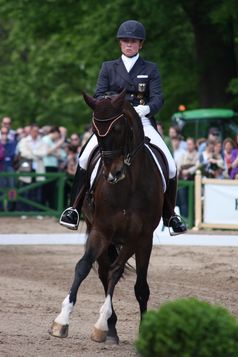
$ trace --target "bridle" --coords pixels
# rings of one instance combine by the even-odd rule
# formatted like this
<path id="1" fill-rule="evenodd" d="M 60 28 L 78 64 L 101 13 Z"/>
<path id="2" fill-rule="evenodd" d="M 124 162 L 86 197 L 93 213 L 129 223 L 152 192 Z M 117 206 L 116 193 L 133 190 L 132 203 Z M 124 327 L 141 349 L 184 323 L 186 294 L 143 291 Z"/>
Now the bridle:
<path id="1" fill-rule="evenodd" d="M 129 130 L 127 130 L 128 135 L 127 135 L 125 148 L 123 147 L 119 149 L 115 150 L 101 150 L 101 156 L 103 160 L 108 159 L 108 160 L 113 159 L 119 155 L 119 154 L 123 154 L 123 161 L 125 165 L 130 166 L 134 158 L 140 149 L 144 146 L 144 141 L 145 143 L 144 137 L 141 141 L 136 147 L 131 150 L 130 149 L 130 145 L 131 141 L 129 137 Z M 124 113 L 122 113 L 118 115 L 110 118 L 104 119 L 99 119 L 94 116 L 96 115 L 93 115 L 92 121 L 94 129 L 95 129 L 98 136 L 102 138 L 106 137 L 110 132 L 113 126 L 119 119 L 124 118 L 125 118 Z M 100 122 L 105 123 L 110 123 L 105 133 L 101 133 L 100 131 L 99 124 Z"/>

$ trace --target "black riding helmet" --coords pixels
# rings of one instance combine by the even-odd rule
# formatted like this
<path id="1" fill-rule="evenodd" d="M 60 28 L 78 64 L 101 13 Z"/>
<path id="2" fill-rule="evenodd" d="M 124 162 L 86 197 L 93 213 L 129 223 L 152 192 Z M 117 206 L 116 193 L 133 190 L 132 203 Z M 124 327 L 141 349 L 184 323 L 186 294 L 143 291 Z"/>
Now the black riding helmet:
<path id="1" fill-rule="evenodd" d="M 117 32 L 117 37 L 118 39 L 127 38 L 138 39 L 143 41 L 144 39 L 145 41 L 145 29 L 142 23 L 139 22 L 134 20 L 129 20 L 124 22 L 120 25 L 120 26 Z"/>

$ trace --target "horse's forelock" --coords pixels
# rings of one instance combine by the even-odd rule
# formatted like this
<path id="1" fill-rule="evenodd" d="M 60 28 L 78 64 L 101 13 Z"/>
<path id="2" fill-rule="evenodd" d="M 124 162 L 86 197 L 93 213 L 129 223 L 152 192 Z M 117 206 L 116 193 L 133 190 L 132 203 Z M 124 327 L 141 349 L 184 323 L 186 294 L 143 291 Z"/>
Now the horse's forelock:
<path id="1" fill-rule="evenodd" d="M 122 113 L 125 100 L 126 91 L 124 90 L 119 94 L 114 96 L 103 98 L 99 100 L 96 101 L 94 109 L 94 115 L 97 119 L 102 120 L 113 118 L 121 114 Z"/>
<path id="2" fill-rule="evenodd" d="M 97 101 L 94 110 L 94 116 L 99 120 L 103 120 L 101 121 L 108 119 L 113 118 L 121 114 L 122 112 L 122 107 L 120 107 L 116 105 L 112 102 L 111 98 L 104 98 Z"/>

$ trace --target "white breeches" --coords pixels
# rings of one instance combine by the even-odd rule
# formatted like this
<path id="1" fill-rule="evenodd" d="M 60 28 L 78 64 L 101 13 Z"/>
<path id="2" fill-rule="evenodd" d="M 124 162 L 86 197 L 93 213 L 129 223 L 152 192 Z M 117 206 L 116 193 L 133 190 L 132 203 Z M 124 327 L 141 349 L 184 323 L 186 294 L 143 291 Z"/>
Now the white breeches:
<path id="1" fill-rule="evenodd" d="M 160 135 L 154 128 L 151 124 L 148 118 L 142 118 L 142 122 L 144 130 L 144 135 L 151 139 L 151 143 L 159 147 L 164 153 L 168 161 L 169 169 L 169 177 L 170 179 L 175 177 L 176 175 L 176 165 L 174 160 L 169 150 L 164 141 Z M 94 134 L 90 139 L 87 144 L 83 152 L 79 158 L 79 165 L 84 169 L 88 168 L 87 167 L 89 155 L 96 146 L 98 144 L 96 135 Z"/>
<path id="2" fill-rule="evenodd" d="M 160 148 L 165 155 L 167 159 L 169 168 L 169 178 L 171 179 L 175 177 L 176 175 L 176 165 L 171 153 L 170 152 L 167 146 L 161 136 L 155 129 L 151 124 L 148 118 L 142 118 L 142 122 L 145 136 L 149 138 L 152 144 L 153 144 Z"/>

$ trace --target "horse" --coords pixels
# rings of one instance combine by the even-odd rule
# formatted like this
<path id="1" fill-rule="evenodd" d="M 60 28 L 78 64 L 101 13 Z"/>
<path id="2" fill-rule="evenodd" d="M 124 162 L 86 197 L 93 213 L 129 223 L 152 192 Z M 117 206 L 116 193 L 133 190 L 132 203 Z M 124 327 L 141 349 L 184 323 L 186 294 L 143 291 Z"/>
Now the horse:
<path id="1" fill-rule="evenodd" d="M 105 293 L 105 301 L 101 308 L 99 317 L 93 328 L 91 339 L 97 342 L 104 342 L 110 340 L 114 343 L 120 343 L 116 328 L 117 318 L 112 302 L 115 286 L 123 275 L 126 264 L 131 257 L 135 257 L 136 282 L 134 288 L 135 295 L 139 304 L 140 314 L 140 322 L 146 310 L 150 292 L 147 280 L 147 274 L 153 242 L 153 233 L 161 218 L 164 198 L 162 176 L 146 146 L 143 128 L 140 118 L 130 103 L 125 100 L 125 94 L 123 90 L 119 95 L 96 99 L 84 93 L 84 100 L 93 111 L 92 128 L 97 137 L 100 153 L 102 169 L 99 174 L 93 193 L 93 206 L 85 196 L 82 210 L 87 224 L 88 235 L 85 246 L 85 253 L 76 265 L 74 280 L 68 295 L 63 302 L 61 311 L 54 321 L 49 332 L 52 336 L 61 337 L 68 337 L 69 317 L 76 302 L 77 293 L 81 283 L 88 275 L 95 262 L 97 262 L 99 279 L 101 280 Z"/>

